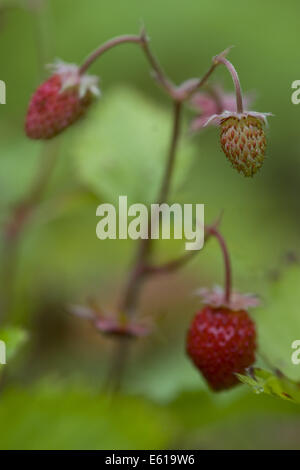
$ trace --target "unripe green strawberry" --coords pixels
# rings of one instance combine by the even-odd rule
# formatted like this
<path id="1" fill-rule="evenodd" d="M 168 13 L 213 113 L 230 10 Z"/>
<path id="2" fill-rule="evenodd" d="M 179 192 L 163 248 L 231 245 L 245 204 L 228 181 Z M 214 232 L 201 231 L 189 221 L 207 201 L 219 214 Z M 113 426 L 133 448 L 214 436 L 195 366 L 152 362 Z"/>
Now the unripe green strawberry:
<path id="1" fill-rule="evenodd" d="M 222 148 L 226 156 L 233 166 L 235 168 L 246 176 L 253 176 L 263 164 L 265 156 L 266 142 L 265 134 L 262 121 L 256 117 L 250 116 L 235 117 L 235 116 L 224 119 L 221 123 L 221 135 L 220 139 Z"/>
<path id="2" fill-rule="evenodd" d="M 245 177 L 253 176 L 261 167 L 265 159 L 266 141 L 264 127 L 266 116 L 271 113 L 261 113 L 251 112 L 237 113 L 226 111 L 219 115 L 214 115 L 208 120 L 206 124 L 213 122 L 219 123 L 221 130 L 221 137 L 220 135 L 221 146 L 226 156 L 233 166 L 238 172 L 243 173 Z"/>

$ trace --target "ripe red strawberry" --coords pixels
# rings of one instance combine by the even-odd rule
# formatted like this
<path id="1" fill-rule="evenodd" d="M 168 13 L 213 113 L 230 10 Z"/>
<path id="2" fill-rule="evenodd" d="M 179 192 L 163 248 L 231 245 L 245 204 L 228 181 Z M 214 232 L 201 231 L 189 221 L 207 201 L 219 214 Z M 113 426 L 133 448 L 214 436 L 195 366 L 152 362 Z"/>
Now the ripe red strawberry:
<path id="1" fill-rule="evenodd" d="M 249 316 L 246 310 L 233 310 L 227 307 L 218 307 L 207 305 L 194 317 L 187 336 L 187 353 L 195 365 L 201 372 L 212 389 L 216 391 L 230 388 L 240 382 L 235 374 L 244 372 L 246 368 L 253 364 L 255 360 L 256 340 L 256 332 L 255 325 Z"/>
<path id="2" fill-rule="evenodd" d="M 59 62 L 52 67 L 54 73 L 49 79 L 40 85 L 34 94 L 30 102 L 26 118 L 25 129 L 28 137 L 34 139 L 49 139 L 57 135 L 73 123 L 83 115 L 93 100 L 94 95 L 100 94 L 97 87 L 98 78 L 86 75 L 80 75 L 79 69 L 76 65 Z"/>

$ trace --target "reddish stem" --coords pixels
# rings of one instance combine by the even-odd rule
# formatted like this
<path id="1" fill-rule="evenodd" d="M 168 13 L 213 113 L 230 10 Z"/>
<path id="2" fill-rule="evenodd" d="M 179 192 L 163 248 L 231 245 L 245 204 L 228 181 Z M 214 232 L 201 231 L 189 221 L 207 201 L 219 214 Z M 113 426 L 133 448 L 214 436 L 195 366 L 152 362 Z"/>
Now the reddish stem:
<path id="1" fill-rule="evenodd" d="M 171 180 L 173 173 L 175 162 L 176 156 L 176 152 L 178 145 L 178 141 L 180 133 L 181 118 L 182 112 L 182 103 L 180 102 L 174 101 L 173 110 L 174 108 L 173 114 L 174 118 L 173 123 L 173 128 L 170 146 L 169 150 L 169 154 L 166 168 L 159 195 L 158 200 L 158 204 L 165 202 L 168 198 L 169 193 L 170 189 Z"/>
<path id="2" fill-rule="evenodd" d="M 85 61 L 82 65 L 79 70 L 80 74 L 86 73 L 86 71 L 91 65 L 94 61 L 104 53 L 114 47 L 121 44 L 128 43 L 136 43 L 141 44 L 141 37 L 136 35 L 122 35 L 124 36 L 119 36 L 111 39 L 106 42 L 89 55 Z"/>
<path id="3" fill-rule="evenodd" d="M 148 274 L 163 274 L 170 273 L 176 271 L 187 264 L 191 260 L 197 255 L 199 251 L 195 250 L 196 251 L 191 251 L 163 264 L 158 265 L 150 264 L 145 266 L 145 272 Z M 213 230 L 218 226 L 220 222 L 220 218 L 211 225 L 205 228 L 205 243 L 212 235 Z"/>
<path id="4" fill-rule="evenodd" d="M 217 56 L 213 63 L 205 75 L 200 79 L 189 80 L 177 87 L 172 82 L 167 76 L 149 47 L 149 40 L 144 29 L 143 29 L 139 35 L 124 35 L 113 38 L 109 40 L 102 45 L 89 55 L 82 65 L 79 70 L 80 74 L 84 74 L 87 70 L 94 62 L 97 59 L 105 52 L 116 46 L 127 43 L 134 43 L 138 44 L 142 47 L 143 51 L 155 74 L 155 77 L 157 81 L 171 98 L 173 101 L 182 102 L 187 100 L 197 89 L 202 87 L 207 81 L 219 63 L 221 63 L 221 55 Z"/>
<path id="5" fill-rule="evenodd" d="M 225 300 L 226 304 L 229 304 L 231 295 L 232 281 L 232 276 L 230 258 L 228 249 L 225 240 L 219 231 L 218 231 L 215 227 L 210 229 L 210 233 L 217 238 L 223 254 L 225 269 Z"/>
<path id="6" fill-rule="evenodd" d="M 102 45 L 89 55 L 88 57 L 82 65 L 79 70 L 80 74 L 84 74 L 87 70 L 94 62 L 97 59 L 104 53 L 114 47 L 122 44 L 129 43 L 134 43 L 139 44 L 142 48 L 144 52 L 146 57 L 155 73 L 155 78 L 169 95 L 172 99 L 176 100 L 178 98 L 179 100 L 181 96 L 178 95 L 177 89 L 167 77 L 162 68 L 150 49 L 149 45 L 149 41 L 144 30 L 143 29 L 140 35 L 125 35 L 116 37 L 109 40 Z"/>
<path id="7" fill-rule="evenodd" d="M 143 29 L 141 33 L 140 42 L 141 45 L 146 57 L 155 73 L 155 78 L 161 85 L 170 97 L 175 101 L 179 98 L 178 94 L 177 89 L 174 84 L 170 81 L 163 70 L 158 61 L 152 52 L 149 46 L 149 40 L 144 29 Z"/>
<path id="8" fill-rule="evenodd" d="M 222 56 L 217 56 L 215 60 L 217 63 L 221 63 L 224 64 L 230 73 L 232 77 L 235 86 L 236 94 L 236 100 L 237 112 L 239 113 L 243 113 L 243 107 L 242 92 L 240 83 L 238 75 L 236 70 L 232 63 L 227 59 L 224 56 L 220 55 Z"/>
<path id="9" fill-rule="evenodd" d="M 135 43 L 140 44 L 155 74 L 157 81 L 171 98 L 173 102 L 173 127 L 167 163 L 158 198 L 159 203 L 165 202 L 168 198 L 176 157 L 180 133 L 182 112 L 182 105 L 196 89 L 204 85 L 218 64 L 215 60 L 203 78 L 186 82 L 177 88 L 167 77 L 149 47 L 149 41 L 143 29 L 140 36 L 127 35 L 114 38 L 106 42 L 91 54 L 82 65 L 80 69 L 81 74 L 85 73 L 89 66 L 106 51 L 118 45 L 126 43 Z M 161 269 L 153 268 L 149 267 L 148 260 L 152 246 L 150 237 L 141 241 L 135 261 L 119 306 L 120 311 L 129 316 L 135 312 L 137 302 L 142 285 L 147 275 L 152 274 L 155 272 L 171 271 L 180 267 L 193 257 L 194 254 L 188 254 L 177 260 L 174 260 Z M 121 379 L 127 354 L 128 345 L 118 344 L 115 359 L 114 359 L 110 376 L 116 387 L 120 386 Z"/>
<path id="10" fill-rule="evenodd" d="M 120 310 L 124 311 L 128 314 L 134 313 L 135 306 L 142 282 L 145 277 L 149 273 L 147 269 L 147 260 L 151 247 L 151 239 L 149 234 L 148 238 L 141 240 L 135 264 L 129 278 L 120 306 Z M 181 102 L 174 101 L 173 114 L 173 125 L 171 141 L 169 151 L 166 168 L 158 198 L 158 203 L 160 204 L 168 199 L 171 181 L 176 158 L 176 154 L 180 132 L 182 104 Z"/>

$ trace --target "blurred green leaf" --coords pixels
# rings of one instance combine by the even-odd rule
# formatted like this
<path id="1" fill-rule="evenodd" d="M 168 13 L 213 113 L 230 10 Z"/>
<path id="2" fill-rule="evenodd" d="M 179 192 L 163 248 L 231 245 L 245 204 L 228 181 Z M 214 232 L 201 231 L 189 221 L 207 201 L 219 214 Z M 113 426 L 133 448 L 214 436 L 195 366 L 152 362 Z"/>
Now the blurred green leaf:
<path id="1" fill-rule="evenodd" d="M 10 390 L 3 395 L 0 404 L 0 421 L 5 424 L 5 431 L 1 436 L 0 449 L 138 449 L 165 448 L 174 431 L 172 424 L 167 414 L 159 407 L 143 399 L 126 396 L 114 396 L 104 395 L 93 392 L 84 387 L 73 389 L 62 389 L 52 384 L 48 383 L 29 390 Z"/>
<path id="2" fill-rule="evenodd" d="M 17 354 L 19 350 L 24 344 L 28 338 L 27 332 L 22 329 L 14 327 L 8 327 L 10 328 L 0 329 L 0 340 L 4 341 L 6 346 L 6 360 L 8 361 L 12 359 Z"/>
<path id="3" fill-rule="evenodd" d="M 241 386 L 229 391 L 221 392 L 185 391 L 169 404 L 168 408 L 173 418 L 177 420 L 181 430 L 180 441 L 182 448 L 193 449 L 288 449 L 299 448 L 299 420 L 300 408 L 290 401 L 273 399 L 265 394 L 254 394 L 247 386 Z"/>
<path id="4" fill-rule="evenodd" d="M 296 340 L 300 339 L 300 317 L 299 313 L 300 297 L 300 292 L 299 288 L 300 282 L 300 267 L 294 264 L 284 271 L 275 282 L 272 283 L 260 309 L 255 310 L 255 318 L 258 325 L 259 341 L 260 349 L 262 353 L 274 367 L 279 369 L 290 378 L 298 381 L 300 378 L 300 366 L 293 364 L 291 358 L 294 351 L 291 344 Z"/>
<path id="5" fill-rule="evenodd" d="M 265 370 L 256 368 L 246 375 L 237 374 L 242 383 L 249 385 L 253 390 L 256 394 L 263 393 L 286 400 L 290 400 L 300 404 L 300 383 L 295 382 L 280 374 L 276 375 L 272 373 Z"/>
<path id="6" fill-rule="evenodd" d="M 228 391 L 218 393 L 200 390 L 187 390 L 181 393 L 173 400 L 168 404 L 168 408 L 172 414 L 173 418 L 176 418 L 184 429 L 189 430 L 204 428 L 205 429 L 213 425 L 219 425 L 227 420 L 242 419 L 256 415 L 263 419 L 263 416 L 275 414 L 291 414 L 300 413 L 299 409 L 289 402 L 280 402 L 277 400 L 270 400 L 270 398 L 263 394 L 255 395 L 249 391 L 247 387 L 240 386 Z"/>
<path id="7" fill-rule="evenodd" d="M 77 159 L 77 170 L 82 181 L 103 198 L 113 202 L 118 201 L 119 195 L 127 195 L 129 204 L 138 202 L 149 203 L 156 200 L 161 178 L 167 155 L 172 127 L 172 107 L 168 112 L 138 93 L 130 89 L 119 88 L 111 91 L 100 100 L 83 123 L 79 133 L 73 139 L 73 151 Z M 175 186 L 179 184 L 186 174 L 192 147 L 185 140 L 180 147 L 175 173 Z"/>
<path id="8" fill-rule="evenodd" d="M 199 393 L 199 390 L 207 389 L 204 381 L 198 370 L 191 364 L 186 355 L 182 344 L 177 341 L 173 348 L 170 344 L 168 353 L 163 349 L 161 345 L 157 345 L 159 354 L 151 358 L 151 367 L 141 368 L 138 375 L 134 369 L 130 371 L 128 380 L 135 393 L 139 393 L 161 403 L 166 403 L 173 399 L 185 390 L 189 390 L 193 389 Z"/>

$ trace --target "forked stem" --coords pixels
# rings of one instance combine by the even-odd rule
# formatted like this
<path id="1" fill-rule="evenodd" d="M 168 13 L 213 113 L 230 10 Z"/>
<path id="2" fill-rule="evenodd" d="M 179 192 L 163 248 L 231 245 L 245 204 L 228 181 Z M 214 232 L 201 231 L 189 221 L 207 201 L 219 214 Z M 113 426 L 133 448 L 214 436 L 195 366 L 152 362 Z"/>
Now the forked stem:
<path id="1" fill-rule="evenodd" d="M 153 272 L 147 269 L 149 264 L 148 260 L 152 245 L 150 235 L 151 227 L 148 227 L 149 234 L 147 239 L 140 240 L 137 255 L 131 271 L 129 277 L 125 290 L 119 305 L 119 311 L 123 314 L 130 316 L 134 315 L 136 310 L 136 306 L 142 286 L 147 276 Z M 173 105 L 173 125 L 169 150 L 165 171 L 158 197 L 160 203 L 164 202 L 168 197 L 176 156 L 180 131 L 182 103 L 174 100 Z M 113 392 L 119 391 L 126 366 L 126 360 L 129 353 L 130 344 L 121 340 L 115 346 L 111 366 L 109 371 L 108 384 Z"/>
<path id="2" fill-rule="evenodd" d="M 203 78 L 189 80 L 177 87 L 168 78 L 149 47 L 149 40 L 143 28 L 140 35 L 124 35 L 109 40 L 93 52 L 85 61 L 80 68 L 81 75 L 105 52 L 116 46 L 127 43 L 135 43 L 140 45 L 155 74 L 155 78 L 172 100 L 173 104 L 173 126 L 167 162 L 159 193 L 156 201 L 161 204 L 167 201 L 173 176 L 180 133 L 183 104 L 195 91 L 206 83 L 217 66 L 222 62 L 230 70 L 236 87 L 238 112 L 242 112 L 243 108 L 240 85 L 237 74 L 233 66 L 225 58 L 226 51 L 215 58 L 211 66 Z M 161 267 L 154 267 L 149 264 L 149 256 L 152 247 L 150 233 L 148 238 L 140 241 L 138 251 L 123 295 L 119 305 L 119 311 L 128 316 L 134 314 L 142 285 L 148 275 L 163 272 L 168 272 L 178 269 L 191 259 L 195 255 L 188 254 Z M 123 376 L 129 344 L 117 343 L 109 377 L 109 381 L 115 390 L 119 388 Z M 225 242 L 214 225 L 207 233 L 207 235 L 215 235 L 218 239 L 224 254 L 226 273 L 226 301 L 230 301 L 231 283 L 231 273 L 229 257 Z"/>
<path id="3" fill-rule="evenodd" d="M 142 239 L 139 246 L 137 257 L 126 287 L 125 292 L 120 304 L 120 310 L 128 314 L 133 313 L 142 282 L 145 277 L 149 272 L 147 269 L 148 263 L 147 263 L 150 250 L 151 250 L 151 239 L 150 235 L 151 231 L 151 227 L 149 227 L 148 239 Z M 180 133 L 182 103 L 174 101 L 173 108 L 173 127 L 171 137 L 171 141 L 164 175 L 158 197 L 158 203 L 161 204 L 167 200 L 169 193 L 171 181 L 175 164 L 177 150 Z"/>
<path id="4" fill-rule="evenodd" d="M 103 44 L 88 56 L 87 58 L 81 66 L 79 70 L 80 74 L 84 74 L 91 65 L 101 56 L 107 51 L 119 45 L 128 43 L 132 43 L 139 44 L 144 52 L 146 57 L 152 68 L 155 74 L 155 77 L 157 81 L 171 97 L 176 99 L 177 95 L 177 90 L 176 88 L 167 77 L 159 63 L 153 54 L 149 46 L 149 40 L 144 29 L 143 28 L 140 35 L 124 35 L 113 38 L 109 40 Z"/>

